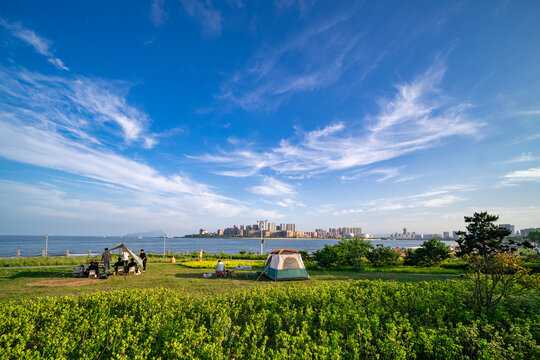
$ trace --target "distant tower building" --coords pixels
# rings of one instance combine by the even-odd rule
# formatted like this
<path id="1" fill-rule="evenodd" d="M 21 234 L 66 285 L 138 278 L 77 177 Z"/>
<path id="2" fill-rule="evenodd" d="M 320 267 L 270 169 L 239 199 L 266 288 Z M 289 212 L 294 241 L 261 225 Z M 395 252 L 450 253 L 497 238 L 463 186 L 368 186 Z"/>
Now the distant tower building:
<path id="1" fill-rule="evenodd" d="M 445 239 L 449 239 L 450 238 L 449 233 L 450 232 L 443 232 L 443 238 Z"/>
<path id="2" fill-rule="evenodd" d="M 405 228 L 403 228 L 403 235 L 406 235 L 407 233 L 407 229 Z"/>
<path id="3" fill-rule="evenodd" d="M 510 236 L 513 236 L 515 233 L 515 229 L 514 225 L 508 224 L 499 224 L 500 229 L 501 228 L 505 228 L 508 229 L 511 233 L 510 232 Z"/>

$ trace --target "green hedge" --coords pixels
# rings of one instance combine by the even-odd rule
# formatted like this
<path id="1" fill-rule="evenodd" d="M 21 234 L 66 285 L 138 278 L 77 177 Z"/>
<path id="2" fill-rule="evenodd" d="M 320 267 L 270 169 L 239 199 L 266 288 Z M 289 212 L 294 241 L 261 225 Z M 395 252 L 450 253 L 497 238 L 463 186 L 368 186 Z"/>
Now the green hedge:
<path id="1" fill-rule="evenodd" d="M 225 296 L 197 298 L 169 290 L 137 290 L 97 293 L 75 297 L 45 298 L 0 304 L 0 352 L 3 358 L 16 359 L 33 358 L 78 359 L 101 358 L 132 359 L 158 358 L 165 359 L 449 359 L 540 359 L 540 295 L 538 291 L 510 299 L 487 316 L 477 315 L 467 301 L 468 293 L 463 282 L 398 283 L 374 281 L 360 281 L 354 283 L 336 282 L 313 286 L 281 287 L 244 291 Z"/>

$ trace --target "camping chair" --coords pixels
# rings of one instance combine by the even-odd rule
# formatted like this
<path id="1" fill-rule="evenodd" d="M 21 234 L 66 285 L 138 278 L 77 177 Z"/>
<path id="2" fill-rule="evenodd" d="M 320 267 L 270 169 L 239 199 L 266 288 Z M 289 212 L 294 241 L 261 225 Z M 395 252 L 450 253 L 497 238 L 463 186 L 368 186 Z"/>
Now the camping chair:
<path id="1" fill-rule="evenodd" d="M 91 278 L 97 278 L 97 274 L 95 270 L 94 269 L 90 269 L 92 270 L 89 270 L 88 277 Z"/>
<path id="2" fill-rule="evenodd" d="M 136 267 L 134 266 L 130 266 L 132 267 L 129 267 L 128 271 L 128 275 L 135 275 L 136 271 Z"/>

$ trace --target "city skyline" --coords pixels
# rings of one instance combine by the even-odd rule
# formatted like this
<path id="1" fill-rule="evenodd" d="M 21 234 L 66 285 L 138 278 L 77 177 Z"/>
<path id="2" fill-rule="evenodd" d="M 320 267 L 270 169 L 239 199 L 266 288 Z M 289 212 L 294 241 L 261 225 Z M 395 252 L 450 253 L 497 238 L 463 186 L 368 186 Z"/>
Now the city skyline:
<path id="1" fill-rule="evenodd" d="M 60 1 L 53 4 L 33 1 L 0 3 L 0 234 L 112 235 L 160 229 L 172 234 L 188 234 L 230 223 L 254 224 L 258 219 L 270 219 L 278 225 L 292 218 L 298 229 L 327 229 L 339 224 L 358 224 L 370 234 L 391 234 L 405 227 L 420 233 L 465 230 L 464 216 L 483 211 L 500 216 L 498 223 L 514 225 L 516 230 L 540 226 L 540 183 L 540 24 L 537 20 L 540 4 L 534 1 L 393 2 L 270 1 L 264 2 L 198 0 L 95 3 Z"/>

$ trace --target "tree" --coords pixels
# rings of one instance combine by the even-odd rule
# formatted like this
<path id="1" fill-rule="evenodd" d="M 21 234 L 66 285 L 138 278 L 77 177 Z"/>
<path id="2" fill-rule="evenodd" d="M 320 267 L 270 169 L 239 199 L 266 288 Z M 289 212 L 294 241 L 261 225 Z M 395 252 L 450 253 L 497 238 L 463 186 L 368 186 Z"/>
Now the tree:
<path id="1" fill-rule="evenodd" d="M 321 266 L 326 267 L 331 267 L 336 265 L 339 260 L 339 255 L 336 246 L 325 245 L 322 249 L 317 250 L 314 254 L 314 258 L 317 263 Z"/>
<path id="2" fill-rule="evenodd" d="M 413 250 L 409 249 L 406 254 L 405 263 L 409 265 L 432 267 L 438 266 L 442 261 L 450 257 L 450 248 L 442 242 L 434 238 L 432 240 L 426 241 L 422 244 L 420 248 Z"/>
<path id="3" fill-rule="evenodd" d="M 468 275 L 472 289 L 473 299 L 478 308 L 485 312 L 492 308 L 508 295 L 519 292 L 539 284 L 539 276 L 529 276 L 530 270 L 523 267 L 520 259 L 510 253 L 513 249 L 503 243 L 504 237 L 510 234 L 509 230 L 497 226 L 493 223 L 498 220 L 498 216 L 483 213 L 476 213 L 471 217 L 466 216 L 467 232 L 457 232 L 461 237 L 457 241 L 459 245 L 459 255 L 467 259 L 470 271 Z"/>
<path id="4" fill-rule="evenodd" d="M 361 258 L 366 256 L 373 247 L 372 243 L 370 241 L 359 239 L 357 236 L 352 239 L 348 239 L 342 238 L 336 245 L 337 251 L 339 258 L 339 264 L 345 265 L 354 266 L 357 271 L 360 267 L 361 263 Z"/>
<path id="5" fill-rule="evenodd" d="M 499 254 L 488 255 L 487 258 L 480 256 L 473 256 L 469 258 L 469 266 L 472 273 L 470 277 L 472 284 L 474 301 L 479 308 L 483 311 L 487 311 L 495 306 L 507 295 L 519 293 L 525 290 L 539 285 L 540 279 L 538 275 L 530 276 L 531 269 L 522 267 L 523 263 L 518 257 L 508 253 L 497 253 Z"/>
<path id="6" fill-rule="evenodd" d="M 366 254 L 367 259 L 371 262 L 374 267 L 378 267 L 397 264 L 399 258 L 399 254 L 393 250 L 390 246 L 385 247 L 381 244 L 377 244 L 376 248 Z"/>
<path id="7" fill-rule="evenodd" d="M 459 245 L 458 255 L 461 256 L 476 254 L 484 257 L 493 254 L 503 251 L 503 239 L 511 233 L 508 229 L 499 227 L 493 223 L 500 218 L 495 215 L 491 215 L 486 212 L 476 213 L 471 217 L 465 215 L 465 222 L 468 223 L 467 227 L 467 232 L 462 231 L 456 232 L 460 237 L 457 241 Z"/>
<path id="8" fill-rule="evenodd" d="M 540 231 L 530 231 L 527 237 L 530 242 L 540 242 Z"/>

